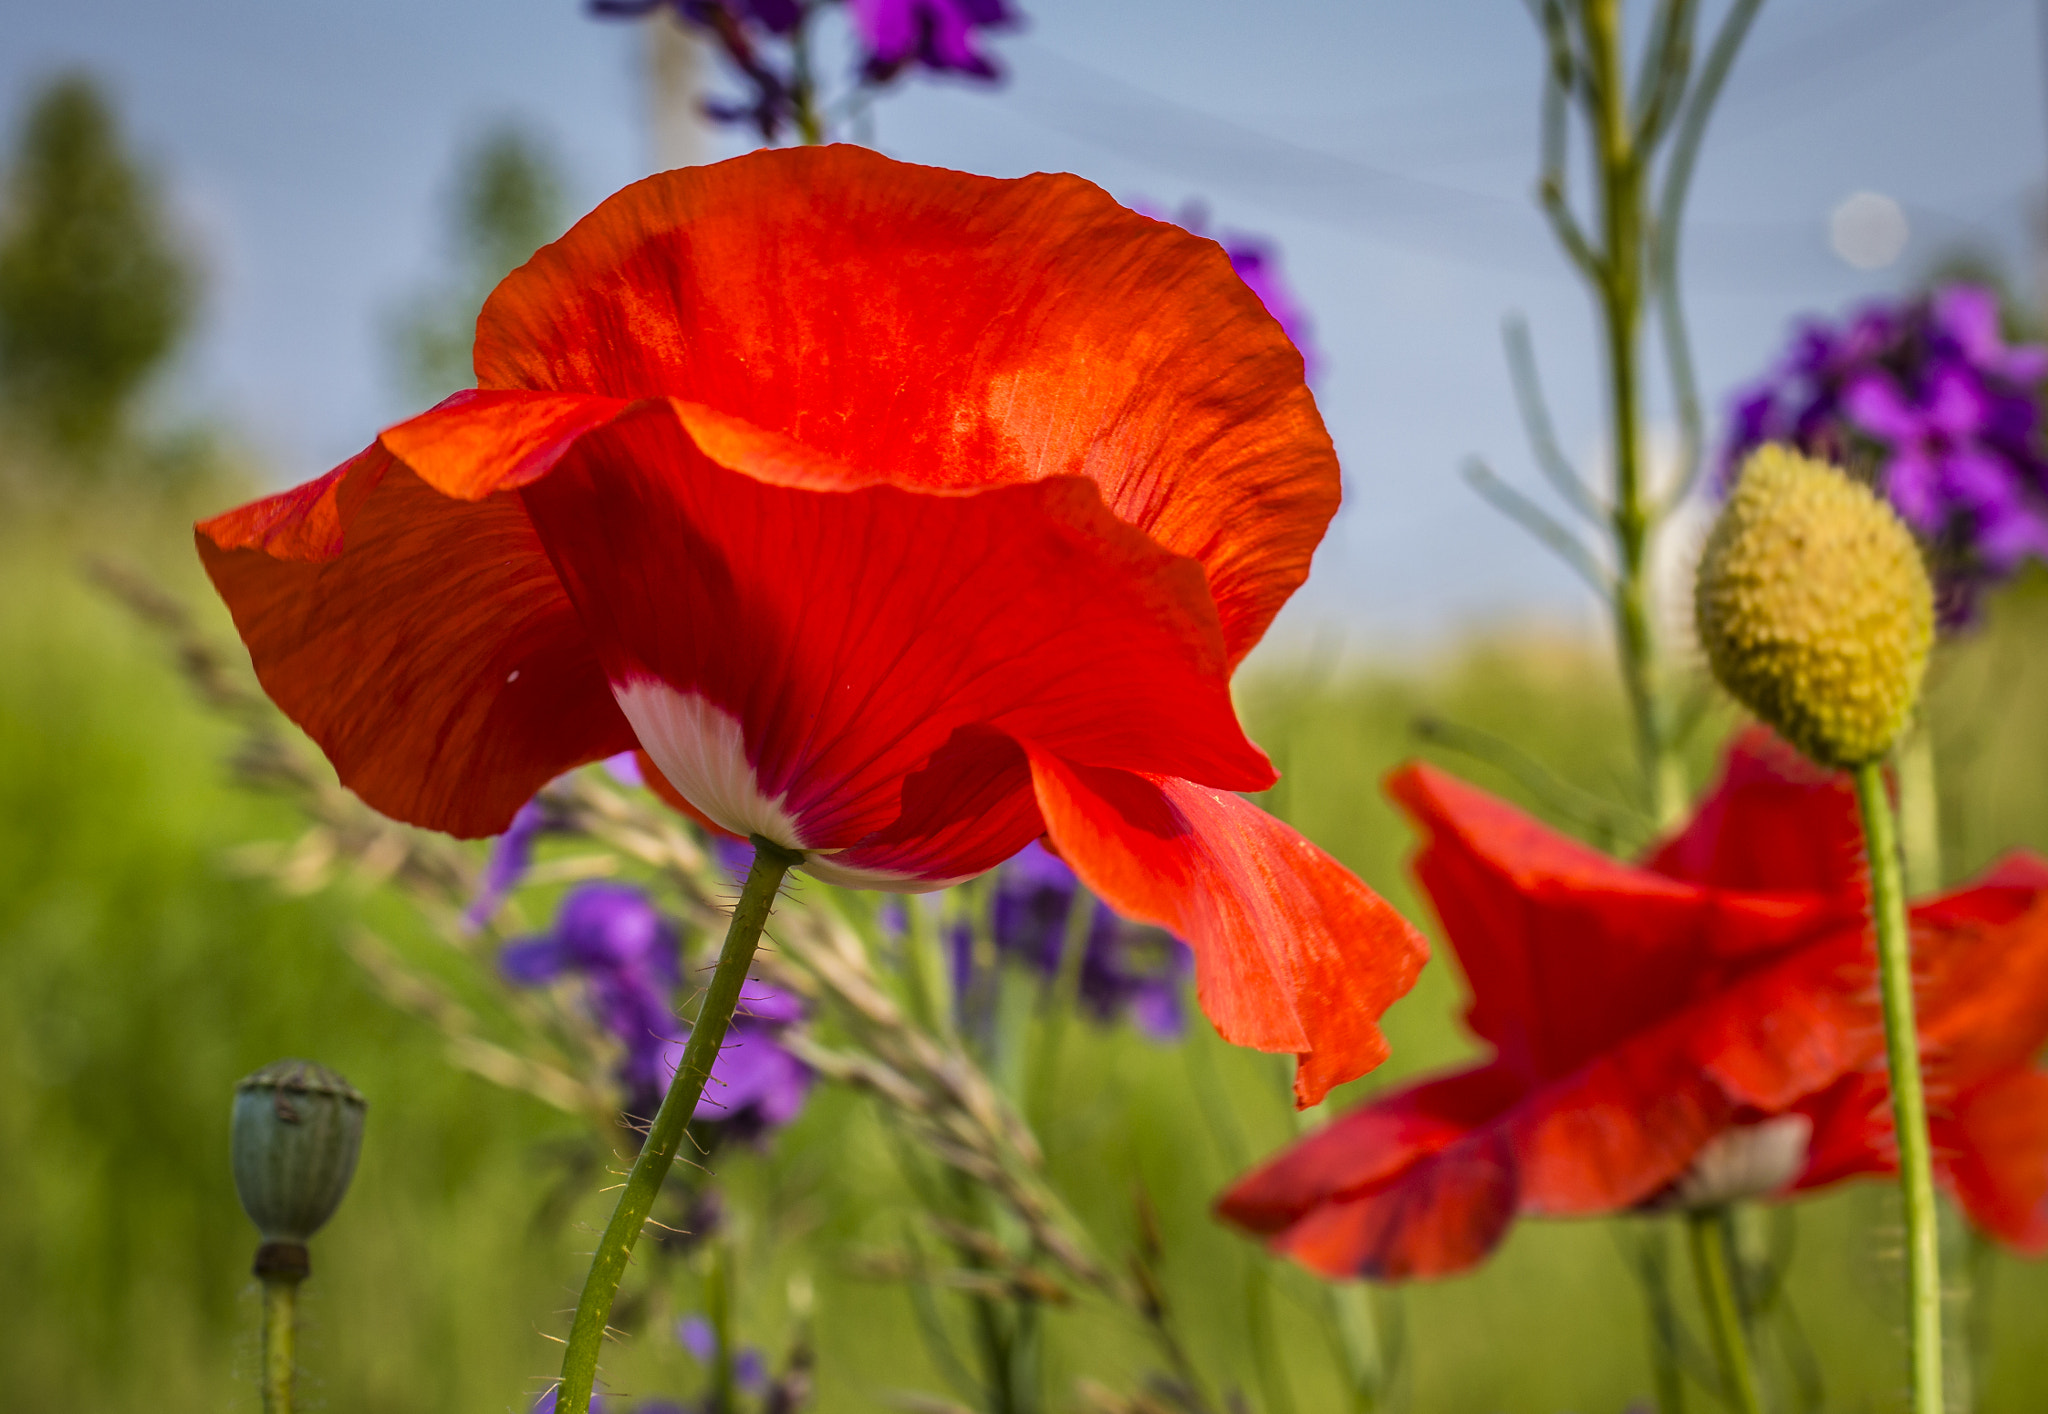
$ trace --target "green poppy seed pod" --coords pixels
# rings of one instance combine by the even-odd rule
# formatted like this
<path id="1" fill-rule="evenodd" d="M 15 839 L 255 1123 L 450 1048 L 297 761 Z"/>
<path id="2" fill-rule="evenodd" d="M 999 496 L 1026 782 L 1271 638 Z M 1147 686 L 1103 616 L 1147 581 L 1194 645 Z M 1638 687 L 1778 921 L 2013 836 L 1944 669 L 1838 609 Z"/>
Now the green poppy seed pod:
<path id="1" fill-rule="evenodd" d="M 1783 446 L 1766 445 L 1752 455 L 1705 545 L 1699 569 L 1695 605 L 1698 634 L 1715 675 L 1727 690 L 1788 740 L 1822 765 L 1849 770 L 1881 757 L 1900 734 L 1917 700 L 1933 634 L 1933 591 L 1913 536 L 1883 500 L 1839 470 Z"/>
<path id="2" fill-rule="evenodd" d="M 339 1074 L 307 1061 L 282 1059 L 243 1079 L 236 1087 L 231 1138 L 233 1172 L 241 1204 L 264 1238 L 256 1260 L 257 1275 L 296 1278 L 307 1274 L 305 1243 L 333 1214 L 348 1189 L 359 1153 L 367 1102 Z"/>

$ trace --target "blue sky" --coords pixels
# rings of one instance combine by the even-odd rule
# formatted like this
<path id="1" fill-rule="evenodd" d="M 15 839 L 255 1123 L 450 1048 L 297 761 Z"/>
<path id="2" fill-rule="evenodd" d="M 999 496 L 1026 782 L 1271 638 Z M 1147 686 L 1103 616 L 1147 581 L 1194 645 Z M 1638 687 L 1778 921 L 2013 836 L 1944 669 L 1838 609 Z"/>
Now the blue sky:
<path id="1" fill-rule="evenodd" d="M 995 174 L 1074 170 L 1126 199 L 1170 208 L 1199 197 L 1219 226 L 1273 237 L 1327 357 L 1317 391 L 1347 469 L 1347 504 L 1282 632 L 1414 645 L 1471 622 L 1530 615 L 1586 623 L 1591 610 L 1572 576 L 1472 498 L 1455 473 L 1466 454 L 1483 453 L 1508 478 L 1534 485 L 1498 348 L 1501 316 L 1518 310 L 1531 319 L 1565 446 L 1597 457 L 1601 409 L 1589 309 L 1530 204 L 1539 55 L 1533 27 L 1516 0 L 1021 0 L 1030 26 L 993 44 L 1012 74 L 1002 90 L 921 81 L 882 101 L 876 144 L 894 156 Z M 405 412 L 381 334 L 390 311 L 440 270 L 448 174 L 463 144 L 491 122 L 515 117 L 548 136 L 568 163 L 579 211 L 650 168 L 635 27 L 586 19 L 576 0 L 357 0 L 345 5 L 276 4 L 274 0 L 72 0 L 64 5 L 10 5 L 0 63 L 0 113 L 10 116 L 49 71 L 82 65 L 110 82 L 136 142 L 163 171 L 211 272 L 206 323 L 179 385 L 188 402 L 245 430 L 284 482 L 319 473 Z M 1770 0 L 1725 95 L 1695 186 L 1687 279 L 1703 382 L 1713 406 L 1771 361 L 1792 317 L 1898 288 L 1956 242 L 1998 250 L 2023 279 L 2048 151 L 2038 15 L 2023 0 Z M 1828 250 L 1828 212 L 1859 189 L 1888 193 L 1906 209 L 1913 238 L 1895 266 L 1854 270 Z"/>

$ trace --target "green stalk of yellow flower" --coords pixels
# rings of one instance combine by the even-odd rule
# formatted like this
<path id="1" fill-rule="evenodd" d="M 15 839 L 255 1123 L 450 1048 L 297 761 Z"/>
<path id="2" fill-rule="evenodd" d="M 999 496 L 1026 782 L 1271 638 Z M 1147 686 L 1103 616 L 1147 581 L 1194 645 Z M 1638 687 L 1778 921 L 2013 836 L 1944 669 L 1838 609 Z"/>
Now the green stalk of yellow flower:
<path id="1" fill-rule="evenodd" d="M 1917 1040 L 1910 945 L 1898 832 L 1882 766 L 1916 709 L 1933 634 L 1933 592 L 1917 545 L 1885 501 L 1834 468 L 1779 446 L 1764 446 L 1750 459 L 1704 549 L 1696 595 L 1698 633 L 1716 675 L 1729 691 L 1813 760 L 1854 776 L 1868 854 L 1871 911 L 1881 989 L 1906 1230 L 1909 1360 L 1914 1414 L 1940 1414 L 1943 1404 L 1938 1223 Z"/>

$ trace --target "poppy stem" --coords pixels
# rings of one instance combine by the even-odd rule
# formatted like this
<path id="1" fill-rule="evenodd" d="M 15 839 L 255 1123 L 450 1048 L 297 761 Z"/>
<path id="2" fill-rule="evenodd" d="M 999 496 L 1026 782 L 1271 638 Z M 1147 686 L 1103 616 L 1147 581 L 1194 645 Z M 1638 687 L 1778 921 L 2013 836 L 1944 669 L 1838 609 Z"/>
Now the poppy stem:
<path id="1" fill-rule="evenodd" d="M 263 1280 L 262 1397 L 264 1414 L 292 1414 L 295 1361 L 296 1296 L 299 1280 L 298 1275 L 266 1275 Z"/>
<path id="2" fill-rule="evenodd" d="M 1943 1409 L 1942 1338 L 1938 1221 L 1916 1028 L 1912 965 L 1898 836 L 1881 762 L 1874 761 L 1857 768 L 1854 775 L 1867 846 L 1888 1061 L 1906 1231 L 1910 1387 L 1914 1414 L 1940 1414 Z"/>
<path id="3" fill-rule="evenodd" d="M 1747 1325 L 1734 1279 L 1732 1229 L 1729 1210 L 1723 1205 L 1688 1212 L 1686 1219 L 1691 1256 L 1722 1379 L 1723 1402 L 1740 1414 L 1762 1414 L 1762 1403 L 1751 1353 Z"/>
<path id="4" fill-rule="evenodd" d="M 788 869 L 804 856 L 757 835 L 751 838 L 757 852 L 734 911 L 721 954 L 673 1080 L 628 1176 L 614 1212 L 595 1251 L 568 1338 L 557 1395 L 556 1414 L 588 1414 L 599 1358 L 613 1304 L 634 1248 L 696 1108 L 727 1031 L 776 894 Z"/>

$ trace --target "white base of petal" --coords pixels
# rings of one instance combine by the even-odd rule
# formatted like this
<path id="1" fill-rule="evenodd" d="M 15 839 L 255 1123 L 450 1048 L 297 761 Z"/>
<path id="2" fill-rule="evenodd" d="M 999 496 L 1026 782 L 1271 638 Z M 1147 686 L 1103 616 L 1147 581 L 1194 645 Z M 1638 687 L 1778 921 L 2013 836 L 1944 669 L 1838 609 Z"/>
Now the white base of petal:
<path id="1" fill-rule="evenodd" d="M 696 693 L 684 693 L 651 678 L 613 684 L 614 696 L 640 742 L 670 783 L 709 819 L 739 836 L 759 835 L 788 849 L 804 850 L 798 823 L 784 806 L 785 796 L 770 799 L 761 789 L 746 751 L 742 725 L 737 718 Z"/>
<path id="2" fill-rule="evenodd" d="M 670 783 L 703 814 L 723 828 L 743 837 L 757 835 L 807 856 L 800 869 L 824 882 L 851 888 L 913 893 L 945 888 L 961 879 L 929 879 L 891 871 L 844 866 L 805 841 L 799 820 L 786 808 L 786 795 L 769 798 L 761 788 L 747 752 L 742 724 L 735 716 L 695 693 L 680 692 L 659 680 L 644 678 L 612 685 L 614 696 L 641 744 Z"/>
<path id="3" fill-rule="evenodd" d="M 1674 1186 L 1664 1207 L 1703 1208 L 1776 1193 L 1794 1181 L 1806 1166 L 1812 1124 L 1805 1115 L 1787 1114 L 1754 1124 L 1732 1127 L 1713 1138 L 1696 1156 L 1690 1168 Z"/>

